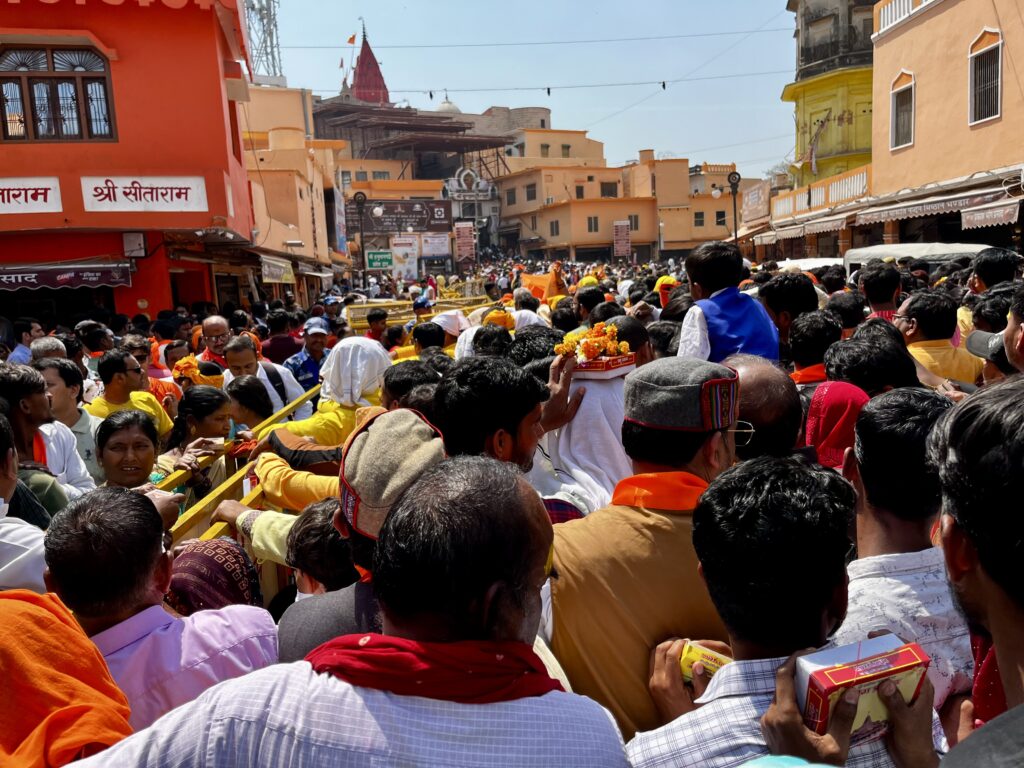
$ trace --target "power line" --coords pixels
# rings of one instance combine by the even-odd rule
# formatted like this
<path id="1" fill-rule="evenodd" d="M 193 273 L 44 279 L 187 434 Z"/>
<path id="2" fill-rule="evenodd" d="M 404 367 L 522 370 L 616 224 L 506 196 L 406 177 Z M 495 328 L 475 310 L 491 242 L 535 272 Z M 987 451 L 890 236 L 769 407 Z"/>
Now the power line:
<path id="1" fill-rule="evenodd" d="M 763 24 L 758 29 L 744 34 L 744 36 L 712 57 L 706 60 L 688 72 L 680 79 L 672 82 L 681 82 L 698 71 L 727 53 L 744 42 L 759 30 L 764 28 L 784 14 L 787 10 L 783 9 Z M 632 103 L 623 108 L 609 114 L 586 126 L 588 130 L 594 126 L 619 115 L 657 96 L 662 91 L 656 91 L 651 94 Z"/>
<path id="2" fill-rule="evenodd" d="M 792 137 L 792 132 L 782 135 L 747 141 L 730 144 L 691 150 L 684 153 L 688 156 L 692 156 L 701 153 L 737 147 L 757 144 Z"/>
<path id="3" fill-rule="evenodd" d="M 442 44 L 412 44 L 374 45 L 373 49 L 442 49 L 475 48 L 516 47 L 593 44 L 705 38 L 780 32 L 793 32 L 791 27 L 765 29 L 696 33 L 673 35 L 594 39 L 514 42 L 464 43 Z M 352 46 L 340 45 L 283 45 L 280 49 L 293 50 L 341 50 Z"/>
<path id="4" fill-rule="evenodd" d="M 786 74 L 791 74 L 792 70 L 777 70 L 734 74 L 660 80 L 602 83 L 572 84 L 541 86 L 521 86 L 474 88 L 441 88 L 389 89 L 389 93 L 396 94 L 463 93 L 479 93 L 525 91 L 545 91 L 598 88 L 629 87 L 648 85 L 659 85 L 663 86 L 683 82 L 711 81 Z M 338 89 L 312 89 L 317 93 L 336 93 Z"/>

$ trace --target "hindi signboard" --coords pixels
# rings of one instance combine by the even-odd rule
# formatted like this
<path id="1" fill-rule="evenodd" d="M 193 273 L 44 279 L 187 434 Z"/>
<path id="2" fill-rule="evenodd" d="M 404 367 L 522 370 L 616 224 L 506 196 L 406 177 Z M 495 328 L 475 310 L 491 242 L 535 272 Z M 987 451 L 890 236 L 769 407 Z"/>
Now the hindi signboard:
<path id="1" fill-rule="evenodd" d="M 770 211 L 771 181 L 764 180 L 750 186 L 743 190 L 742 197 L 741 220 L 745 224 L 769 217 Z"/>
<path id="2" fill-rule="evenodd" d="M 422 247 L 422 255 L 427 256 L 446 256 L 450 255 L 450 243 L 448 234 L 431 233 L 425 233 L 421 235 Z"/>
<path id="3" fill-rule="evenodd" d="M 131 273 L 128 263 L 99 263 L 101 264 L 45 265 L 6 266 L 0 268 L 0 291 L 7 290 L 49 288 L 68 288 L 106 286 L 114 287 L 131 285 Z"/>
<path id="4" fill-rule="evenodd" d="M 393 277 L 397 280 L 415 281 L 417 279 L 418 261 L 420 246 L 419 236 L 415 235 L 405 235 L 390 237 L 390 243 L 393 261 L 392 272 Z"/>
<path id="5" fill-rule="evenodd" d="M 476 257 L 476 234 L 473 222 L 456 222 L 454 226 L 455 231 L 456 251 L 456 256 L 458 261 L 474 261 Z"/>
<path id="6" fill-rule="evenodd" d="M 450 200 L 367 200 L 363 206 L 362 233 L 367 236 L 397 234 L 416 232 L 450 232 L 452 219 Z M 357 208 L 354 203 L 348 202 L 346 212 L 346 220 L 351 227 L 359 220 Z"/>
<path id="7" fill-rule="evenodd" d="M 110 177 L 81 177 L 81 183 L 85 211 L 93 212 L 203 212 L 208 210 L 204 176 L 163 176 L 155 177 L 114 176 Z"/>
<path id="8" fill-rule="evenodd" d="M 393 255 L 391 250 L 377 250 L 375 251 L 367 251 L 367 269 L 390 270 L 393 266 Z"/>
<path id="9" fill-rule="evenodd" d="M 334 199 L 336 243 L 335 250 L 339 253 L 345 256 L 349 256 L 347 241 L 346 212 L 346 206 L 343 201 L 342 192 L 343 186 L 341 180 L 341 170 L 337 168 L 335 178 L 335 195 Z"/>
<path id="10" fill-rule="evenodd" d="M 59 178 L 55 177 L 8 177 L 0 179 L 0 214 L 37 213 L 62 212 Z"/>
<path id="11" fill-rule="evenodd" d="M 615 258 L 629 258 L 631 254 L 631 243 L 630 222 L 627 220 L 613 222 L 613 254 Z"/>

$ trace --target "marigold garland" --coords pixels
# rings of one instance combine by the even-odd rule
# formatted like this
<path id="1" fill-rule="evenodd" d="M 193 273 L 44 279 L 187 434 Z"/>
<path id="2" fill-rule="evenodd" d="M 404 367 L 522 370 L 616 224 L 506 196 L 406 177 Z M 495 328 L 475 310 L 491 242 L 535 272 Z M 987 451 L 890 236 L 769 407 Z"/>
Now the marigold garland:
<path id="1" fill-rule="evenodd" d="M 555 345 L 554 352 L 558 355 L 574 355 L 579 363 L 591 361 L 602 356 L 617 356 L 631 353 L 628 342 L 618 342 L 617 337 L 617 327 L 598 322 L 595 326 L 584 332 L 575 332 L 567 335 L 561 343 Z"/>

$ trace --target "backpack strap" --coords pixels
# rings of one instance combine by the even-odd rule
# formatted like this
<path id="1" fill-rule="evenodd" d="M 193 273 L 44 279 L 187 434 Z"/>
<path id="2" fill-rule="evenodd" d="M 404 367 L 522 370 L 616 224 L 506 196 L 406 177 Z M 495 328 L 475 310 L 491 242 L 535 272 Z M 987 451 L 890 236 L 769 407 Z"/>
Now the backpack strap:
<path id="1" fill-rule="evenodd" d="M 284 406 L 288 406 L 289 400 L 285 387 L 283 379 L 275 365 L 265 360 L 261 360 L 260 365 L 274 389 L 279 396 Z"/>

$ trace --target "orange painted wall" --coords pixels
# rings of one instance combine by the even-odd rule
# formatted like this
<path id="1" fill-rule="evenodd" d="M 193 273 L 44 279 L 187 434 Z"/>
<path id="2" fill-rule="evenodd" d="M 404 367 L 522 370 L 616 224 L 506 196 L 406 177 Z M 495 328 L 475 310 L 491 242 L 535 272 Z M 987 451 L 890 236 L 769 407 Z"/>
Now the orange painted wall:
<path id="1" fill-rule="evenodd" d="M 144 8 L 132 2 L 116 6 L 94 0 L 83 3 L 28 1 L 0 8 L 0 30 L 20 35 L 34 29 L 38 34 L 55 35 L 61 30 L 87 31 L 117 55 L 110 63 L 113 107 L 118 139 L 113 142 L 34 143 L 0 142 L 0 176 L 60 176 L 64 212 L 0 216 L 0 230 L 75 228 L 164 229 L 226 226 L 248 237 L 252 224 L 244 165 L 233 152 L 231 111 L 236 107 L 226 96 L 225 71 L 236 67 L 214 9 L 189 3 L 176 10 L 157 2 Z M 106 175 L 204 175 L 209 211 L 201 213 L 85 213 L 79 177 Z M 230 216 L 227 189 L 230 185 L 234 211 Z M 241 148 L 241 135 L 235 120 L 236 143 Z"/>

